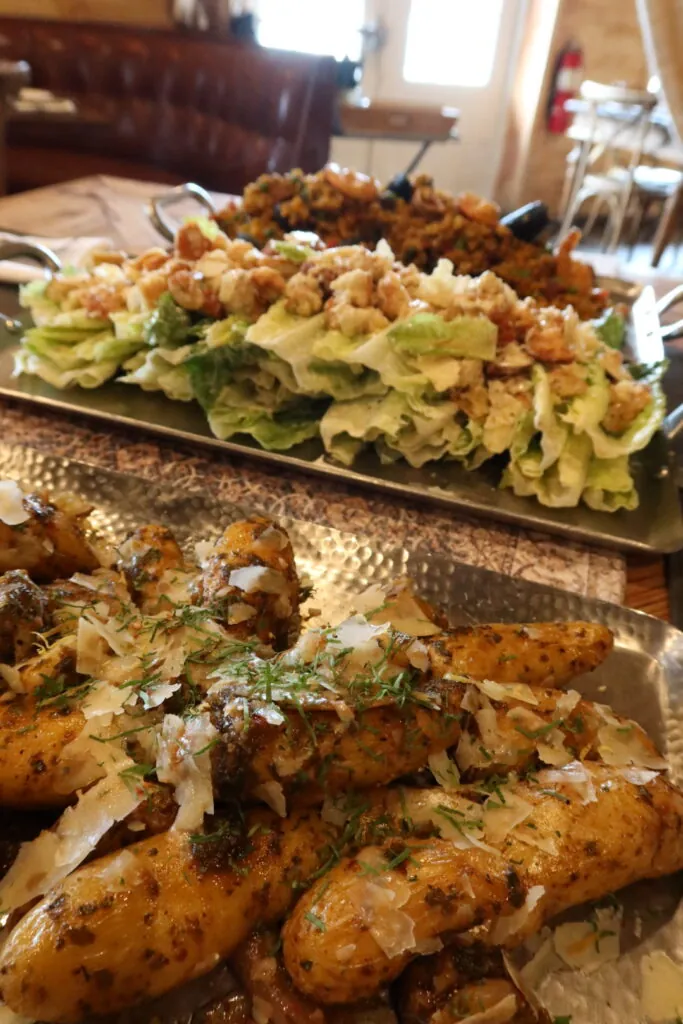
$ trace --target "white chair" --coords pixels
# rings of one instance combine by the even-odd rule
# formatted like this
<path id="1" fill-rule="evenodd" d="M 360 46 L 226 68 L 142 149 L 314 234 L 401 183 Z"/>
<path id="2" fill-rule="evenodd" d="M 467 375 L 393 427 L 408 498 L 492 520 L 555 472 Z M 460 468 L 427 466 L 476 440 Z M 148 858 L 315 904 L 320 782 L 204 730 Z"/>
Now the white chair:
<path id="1" fill-rule="evenodd" d="M 603 246 L 614 252 L 619 243 L 634 187 L 634 178 L 643 153 L 657 148 L 666 138 L 665 130 L 652 122 L 651 115 L 658 101 L 654 93 L 586 81 L 580 88 L 580 101 L 573 106 L 581 112 L 566 134 L 579 143 L 569 154 L 563 192 L 563 210 L 560 238 L 569 231 L 579 210 L 588 200 L 592 200 L 585 233 L 592 229 L 601 210 L 606 207 L 608 214 Z"/>

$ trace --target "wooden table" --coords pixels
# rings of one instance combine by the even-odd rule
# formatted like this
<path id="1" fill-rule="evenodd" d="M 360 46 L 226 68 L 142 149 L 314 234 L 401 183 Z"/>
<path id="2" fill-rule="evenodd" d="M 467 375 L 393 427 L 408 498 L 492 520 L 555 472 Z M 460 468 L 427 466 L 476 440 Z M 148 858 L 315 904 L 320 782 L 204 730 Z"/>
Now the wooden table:
<path id="1" fill-rule="evenodd" d="M 114 436 L 75 417 L 42 414 L 10 403 L 0 407 L 0 439 L 20 442 L 115 468 L 172 479 L 174 485 L 199 482 L 230 498 L 273 509 L 275 513 L 314 519 L 371 536 L 390 531 L 398 544 L 414 545 L 416 536 L 430 546 L 463 561 L 617 601 L 623 594 L 623 561 L 620 555 L 534 535 L 513 528 L 469 521 L 437 509 L 425 509 L 394 498 L 368 497 L 365 492 L 330 482 L 323 490 L 301 474 L 280 474 L 250 461 L 210 455 L 197 448 L 188 452 L 165 447 L 139 431 Z M 105 177 L 88 178 L 0 200 L 0 229 L 58 237 L 80 235 L 109 236 L 116 246 L 137 252 L 161 242 L 142 212 L 143 205 L 153 191 L 164 191 L 162 186 Z M 662 557 L 628 557 L 625 599 L 630 606 L 667 619 L 669 607 Z M 672 353 L 673 370 L 669 377 L 673 401 L 683 401 L 683 348 Z M 595 260 L 599 273 L 628 276 L 616 257 L 597 256 Z M 646 271 L 640 279 L 653 282 L 659 292 L 665 291 L 673 283 Z M 228 197 L 216 196 L 218 203 Z"/>

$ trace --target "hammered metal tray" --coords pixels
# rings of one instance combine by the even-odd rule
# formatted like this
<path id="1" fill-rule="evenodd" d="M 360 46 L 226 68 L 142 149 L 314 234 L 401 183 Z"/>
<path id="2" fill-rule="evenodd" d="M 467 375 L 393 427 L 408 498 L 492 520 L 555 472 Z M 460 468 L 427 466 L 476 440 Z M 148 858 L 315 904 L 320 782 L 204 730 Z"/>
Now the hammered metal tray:
<path id="1" fill-rule="evenodd" d="M 307 522 L 284 519 L 293 544 L 300 573 L 311 579 L 314 591 L 308 607 L 323 609 L 325 623 L 339 621 L 352 606 L 353 598 L 367 586 L 407 574 L 415 580 L 419 593 L 444 608 L 453 624 L 499 621 L 537 621 L 559 619 L 586 619 L 606 624 L 615 634 L 615 650 L 603 666 L 574 684 L 587 698 L 610 704 L 617 713 L 634 718 L 645 727 L 670 762 L 673 779 L 683 785 L 683 634 L 665 622 L 630 609 L 450 561 L 418 549 L 413 552 Z M 201 491 L 178 492 L 139 478 L 107 471 L 63 458 L 48 457 L 29 448 L 0 445 L 0 477 L 12 477 L 34 488 L 76 492 L 95 507 L 91 520 L 100 533 L 115 543 L 134 527 L 153 520 L 170 526 L 184 545 L 217 536 L 226 523 L 242 516 L 246 509 L 219 502 Z M 550 976 L 543 991 L 552 1017 L 571 1015 L 572 1024 L 646 1024 L 640 1009 L 640 960 L 644 954 L 660 948 L 676 959 L 683 959 L 683 873 L 670 878 L 636 885 L 618 896 L 624 908 L 621 959 L 588 976 L 569 970 Z M 188 1022 L 187 1001 L 203 1000 L 231 983 L 218 971 L 202 986 L 167 997 L 155 1010 L 164 1021 Z M 125 1024 L 145 1024 L 150 1018 L 148 1009 L 142 1015 L 126 1012 Z M 571 917 L 585 919 L 586 911 L 579 909 Z"/>

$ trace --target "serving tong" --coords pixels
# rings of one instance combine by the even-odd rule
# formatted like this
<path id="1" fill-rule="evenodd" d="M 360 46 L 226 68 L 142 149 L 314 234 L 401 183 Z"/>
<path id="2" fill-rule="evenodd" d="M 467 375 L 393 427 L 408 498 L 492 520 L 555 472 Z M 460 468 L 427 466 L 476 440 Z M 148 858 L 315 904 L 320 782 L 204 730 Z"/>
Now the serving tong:
<path id="1" fill-rule="evenodd" d="M 0 262 L 7 260 L 19 258 L 31 258 L 41 265 L 48 276 L 61 270 L 62 266 L 61 261 L 57 255 L 47 247 L 43 245 L 22 240 L 18 238 L 14 240 L 6 240 L 0 241 Z M 21 321 L 0 311 L 0 327 L 4 328 L 10 335 L 20 335 L 24 330 L 24 326 Z"/>

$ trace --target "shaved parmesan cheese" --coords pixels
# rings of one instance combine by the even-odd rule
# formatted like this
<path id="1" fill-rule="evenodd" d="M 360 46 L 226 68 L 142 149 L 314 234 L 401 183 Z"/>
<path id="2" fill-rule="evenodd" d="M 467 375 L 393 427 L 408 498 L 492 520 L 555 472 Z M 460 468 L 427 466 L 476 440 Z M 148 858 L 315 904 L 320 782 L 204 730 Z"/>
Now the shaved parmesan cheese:
<path id="1" fill-rule="evenodd" d="M 158 592 L 160 596 L 167 599 L 170 604 L 179 605 L 187 605 L 192 603 L 191 586 L 195 578 L 195 574 L 177 569 L 167 569 L 160 577 L 158 585 Z"/>
<path id="2" fill-rule="evenodd" d="M 657 950 L 644 956 L 641 961 L 642 985 L 642 1007 L 644 1015 L 655 1024 L 667 1023 L 683 1016 L 683 966 L 675 962 L 663 951 Z"/>
<path id="3" fill-rule="evenodd" d="M 515 993 L 510 993 L 494 1006 L 461 1019 L 459 1024 L 507 1024 L 515 1019 L 518 1008 L 518 1001 Z M 433 1019 L 441 1021 L 443 1014 L 437 1013 Z"/>
<path id="4" fill-rule="evenodd" d="M 498 918 L 491 932 L 491 943 L 495 945 L 504 945 L 509 938 L 517 934 L 521 929 L 525 927 L 531 915 L 546 891 L 544 886 L 539 885 L 530 887 L 524 905 L 509 915 Z"/>
<path id="5" fill-rule="evenodd" d="M 540 934 L 532 937 L 526 944 L 524 948 L 533 954 L 530 959 L 519 972 L 522 983 L 525 988 L 537 991 L 546 977 L 562 965 L 555 952 L 553 943 L 552 934 L 549 928 L 544 928 Z"/>
<path id="6" fill-rule="evenodd" d="M 565 964 L 589 974 L 598 970 L 606 963 L 617 960 L 620 955 L 621 910 L 607 908 L 596 911 L 595 921 L 573 922 L 560 925 L 554 930 L 553 943 L 555 951 Z"/>
<path id="7" fill-rule="evenodd" d="M 583 804 L 596 802 L 597 798 L 592 776 L 585 765 L 578 761 L 572 761 L 560 768 L 544 769 L 538 774 L 537 779 L 540 788 L 550 789 L 556 786 L 569 786 L 575 790 L 581 798 Z"/>
<path id="8" fill-rule="evenodd" d="M 449 757 L 446 750 L 428 756 L 428 762 L 429 768 L 438 784 L 447 790 L 454 790 L 459 788 L 460 784 L 460 774 L 457 766 L 453 760 Z"/>
<path id="9" fill-rule="evenodd" d="M 566 719 L 580 702 L 582 698 L 580 693 L 575 690 L 569 690 L 561 696 L 557 702 L 556 707 L 557 716 L 562 719 Z"/>
<path id="10" fill-rule="evenodd" d="M 356 943 L 352 943 L 338 948 L 335 955 L 337 960 L 343 963 L 348 962 L 352 957 L 356 949 Z"/>
<path id="11" fill-rule="evenodd" d="M 260 557 L 266 557 L 274 551 L 279 552 L 283 551 L 289 546 L 289 540 L 286 534 L 281 530 L 274 526 L 270 526 L 253 542 L 253 551 Z"/>
<path id="12" fill-rule="evenodd" d="M 405 651 L 411 666 L 424 673 L 428 672 L 429 666 L 428 647 L 417 638 Z"/>
<path id="13" fill-rule="evenodd" d="M 165 714 L 159 739 L 156 766 L 159 781 L 171 783 L 175 788 L 175 796 L 179 809 L 173 825 L 173 829 L 196 830 L 202 826 L 205 813 L 213 814 L 214 808 L 210 753 L 209 749 L 218 735 L 207 711 L 184 719 L 175 715 Z"/>
<path id="14" fill-rule="evenodd" d="M 282 785 L 276 781 L 270 781 L 253 787 L 252 792 L 254 796 L 264 802 L 282 818 L 287 817 L 286 801 Z"/>
<path id="15" fill-rule="evenodd" d="M 400 902 L 393 891 L 373 882 L 366 882 L 364 886 L 359 886 L 361 893 L 360 911 L 362 920 L 377 944 L 387 957 L 392 958 L 415 949 L 416 943 L 414 932 L 414 923 L 411 917 L 393 904 Z"/>
<path id="16" fill-rule="evenodd" d="M 147 710 L 158 707 L 180 689 L 181 684 L 179 683 L 162 683 L 155 685 L 148 686 L 140 690 L 140 697 L 144 708 Z"/>
<path id="17" fill-rule="evenodd" d="M 285 590 L 287 583 L 283 573 L 266 566 L 251 565 L 231 571 L 228 582 L 230 586 L 239 589 L 246 593 L 260 593 L 280 594 Z"/>
<path id="18" fill-rule="evenodd" d="M 370 622 L 375 624 L 388 623 L 397 631 L 413 637 L 433 636 L 442 632 L 441 627 L 426 617 L 422 607 L 412 592 L 410 581 L 403 581 L 389 598 L 385 589 L 377 585 L 370 587 L 357 598 L 355 604 L 356 611 L 367 616 Z"/>
<path id="19" fill-rule="evenodd" d="M 128 630 L 122 629 L 115 619 L 110 620 L 113 625 L 110 625 L 90 616 L 86 612 L 79 620 L 79 629 L 83 621 L 87 621 L 94 629 L 107 643 L 113 652 L 118 655 L 125 655 L 134 644 L 134 640 Z"/>
<path id="20" fill-rule="evenodd" d="M 533 705 L 538 705 L 539 701 L 531 687 L 522 683 L 500 683 L 488 680 L 482 681 L 472 681 L 472 685 L 476 687 L 493 700 L 505 703 L 514 700 Z"/>
<path id="21" fill-rule="evenodd" d="M 632 784 L 638 786 L 646 786 L 658 777 L 658 772 L 650 770 L 632 767 L 619 770 L 619 774 Z"/>
<path id="22" fill-rule="evenodd" d="M 4 664 L 0 664 L 0 678 L 2 678 L 10 689 L 17 693 L 23 693 L 24 691 L 21 675 L 15 667 Z"/>
<path id="23" fill-rule="evenodd" d="M 197 562 L 201 568 L 205 567 L 210 557 L 214 551 L 215 545 L 213 541 L 197 541 L 194 546 L 195 555 Z"/>
<path id="24" fill-rule="evenodd" d="M 338 827 L 343 827 L 347 821 L 348 815 L 341 807 L 337 805 L 332 797 L 327 794 L 322 806 L 321 815 L 322 820 Z"/>
<path id="25" fill-rule="evenodd" d="M 556 855 L 558 852 L 558 845 L 555 837 L 551 834 L 539 834 L 537 830 L 525 827 L 521 827 L 514 830 L 513 837 L 528 846 L 538 849 L 550 855 Z"/>
<path id="26" fill-rule="evenodd" d="M 42 895 L 60 882 L 85 859 L 114 824 L 128 816 L 142 801 L 144 794 L 142 788 L 127 785 L 125 780 L 118 775 L 105 778 L 80 795 L 76 805 L 65 810 L 52 831 L 44 831 L 35 840 L 23 844 L 14 862 L 0 883 L 0 906 L 4 912 L 20 908 L 30 901 Z"/>
<path id="27" fill-rule="evenodd" d="M 81 705 L 81 710 L 86 720 L 92 719 L 102 715 L 114 715 L 123 713 L 124 704 L 131 698 L 131 691 L 114 687 L 105 682 L 99 682 L 87 693 Z"/>
<path id="28" fill-rule="evenodd" d="M 475 713 L 475 718 L 479 731 L 481 739 L 485 747 L 495 749 L 500 739 L 500 734 L 498 728 L 496 710 L 490 707 L 485 707 Z"/>
<path id="29" fill-rule="evenodd" d="M 76 651 L 76 672 L 90 678 L 98 675 L 108 654 L 109 645 L 91 619 L 84 615 L 78 619 Z"/>
<path id="30" fill-rule="evenodd" d="M 244 602 L 237 602 L 229 605 L 227 619 L 228 625 L 236 625 L 248 621 L 257 615 L 257 609 L 253 606 Z"/>
<path id="31" fill-rule="evenodd" d="M 490 841 L 494 843 L 502 842 L 510 833 L 514 829 L 528 818 L 533 812 L 533 805 L 511 791 L 503 788 L 499 792 L 488 797 L 482 809 L 484 835 Z M 500 801 L 503 796 L 504 802 Z"/>
<path id="32" fill-rule="evenodd" d="M 668 762 L 656 752 L 652 743 L 641 727 L 634 722 L 617 719 L 605 706 L 597 705 L 606 724 L 598 730 L 598 752 L 605 764 L 615 767 L 626 767 L 632 765 L 637 767 L 664 770 L 668 768 Z"/>
<path id="33" fill-rule="evenodd" d="M 461 706 L 462 710 L 475 714 L 481 708 L 480 694 L 477 688 L 473 685 L 468 685 L 465 693 L 461 701 Z"/>
<path id="34" fill-rule="evenodd" d="M 11 527 L 20 525 L 30 519 L 30 512 L 25 509 L 23 501 L 24 493 L 16 482 L 12 480 L 0 480 L 0 521 Z"/>

